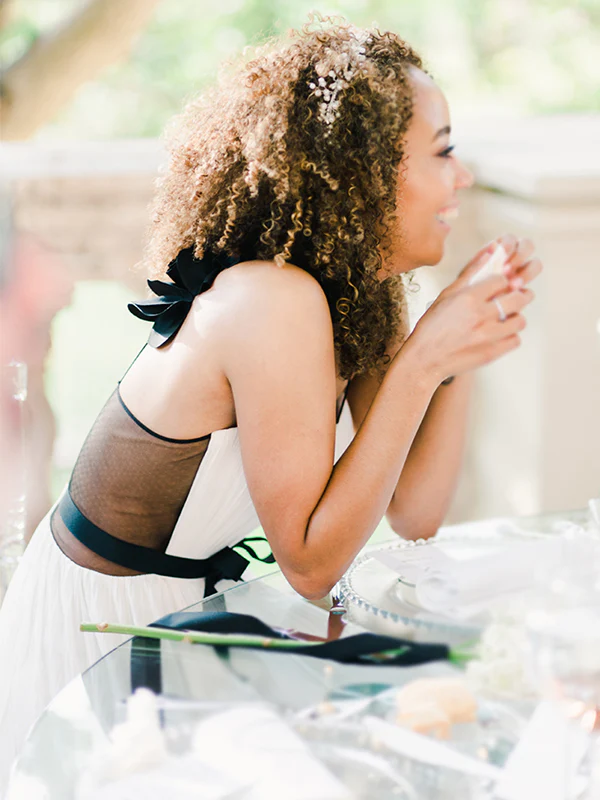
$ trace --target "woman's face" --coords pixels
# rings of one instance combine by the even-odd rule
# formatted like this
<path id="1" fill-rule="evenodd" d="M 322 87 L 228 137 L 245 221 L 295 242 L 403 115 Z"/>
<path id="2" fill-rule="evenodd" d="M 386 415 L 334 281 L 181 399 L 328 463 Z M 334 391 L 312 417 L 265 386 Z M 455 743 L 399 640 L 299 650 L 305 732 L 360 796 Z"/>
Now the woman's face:
<path id="1" fill-rule="evenodd" d="M 411 74 L 414 91 L 414 103 L 413 116 L 404 141 L 405 156 L 399 170 L 397 201 L 398 228 L 393 236 L 389 268 L 395 273 L 405 272 L 424 265 L 435 265 L 441 260 L 451 221 L 458 215 L 457 190 L 472 185 L 473 177 L 469 170 L 452 154 L 450 144 L 450 120 L 448 106 L 444 95 L 428 75 L 413 67 Z"/>

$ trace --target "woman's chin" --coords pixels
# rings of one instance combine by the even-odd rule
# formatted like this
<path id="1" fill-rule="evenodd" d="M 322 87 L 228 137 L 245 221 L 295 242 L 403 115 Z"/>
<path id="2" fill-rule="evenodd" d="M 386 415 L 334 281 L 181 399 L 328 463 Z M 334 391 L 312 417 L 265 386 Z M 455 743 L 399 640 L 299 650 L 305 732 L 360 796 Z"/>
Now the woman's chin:
<path id="1" fill-rule="evenodd" d="M 415 247 L 413 242 L 404 245 L 400 251 L 400 257 L 394 258 L 389 261 L 381 272 L 380 279 L 409 272 L 424 266 L 436 266 L 443 259 L 445 252 L 445 242 L 446 236 L 440 237 L 438 231 L 438 235 L 423 242 L 421 247 Z"/>
<path id="2" fill-rule="evenodd" d="M 449 226 L 445 226 L 448 230 L 442 229 L 440 224 L 440 229 L 436 230 L 433 234 L 422 240 L 422 246 L 413 248 L 414 257 L 411 260 L 416 268 L 423 266 L 436 266 L 443 259 L 445 252 L 446 238 L 449 231 Z"/>
<path id="3" fill-rule="evenodd" d="M 440 263 L 444 256 L 445 250 L 444 245 L 442 244 L 437 246 L 429 248 L 427 252 L 424 252 L 419 260 L 418 266 L 435 266 Z"/>
<path id="4" fill-rule="evenodd" d="M 429 260 L 428 265 L 431 266 L 437 266 L 442 260 L 444 255 L 444 251 L 442 248 L 441 252 Z"/>
<path id="5" fill-rule="evenodd" d="M 434 241 L 431 242 L 431 245 L 428 264 L 431 266 L 437 265 L 444 258 L 447 236 L 451 229 L 450 226 L 445 223 L 441 233 L 438 231 Z"/>

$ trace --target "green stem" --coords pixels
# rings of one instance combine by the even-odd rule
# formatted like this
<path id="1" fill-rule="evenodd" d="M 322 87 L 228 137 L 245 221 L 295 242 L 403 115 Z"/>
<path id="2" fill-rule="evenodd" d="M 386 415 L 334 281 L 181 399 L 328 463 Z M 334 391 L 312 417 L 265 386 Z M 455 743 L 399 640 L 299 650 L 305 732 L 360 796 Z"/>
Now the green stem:
<path id="1" fill-rule="evenodd" d="M 170 629 L 157 627 L 131 626 L 112 623 L 81 623 L 80 630 L 84 632 L 124 634 L 125 635 L 209 645 L 214 646 L 234 646 L 278 650 L 292 650 L 319 645 L 320 641 L 293 640 L 241 634 L 223 634 Z M 449 659 L 452 663 L 461 666 L 476 656 L 476 651 L 468 646 L 472 643 L 468 643 L 463 649 L 450 650 Z M 384 661 L 394 656 L 401 655 L 407 648 L 403 646 L 399 648 L 372 655 L 369 660 Z"/>
<path id="2" fill-rule="evenodd" d="M 459 666 L 462 666 L 477 657 L 478 653 L 477 651 L 478 639 L 474 639 L 461 645 L 460 647 L 450 650 L 449 657 L 449 661 Z"/>
<path id="3" fill-rule="evenodd" d="M 130 626 L 111 623 L 83 623 L 79 626 L 81 631 L 85 632 L 125 634 L 125 635 L 176 641 L 183 641 L 198 644 L 204 644 L 216 646 L 239 646 L 285 650 L 291 650 L 320 644 L 320 642 L 301 641 L 281 639 L 260 636 L 248 635 L 208 633 L 206 632 L 182 631 L 156 627 Z"/>

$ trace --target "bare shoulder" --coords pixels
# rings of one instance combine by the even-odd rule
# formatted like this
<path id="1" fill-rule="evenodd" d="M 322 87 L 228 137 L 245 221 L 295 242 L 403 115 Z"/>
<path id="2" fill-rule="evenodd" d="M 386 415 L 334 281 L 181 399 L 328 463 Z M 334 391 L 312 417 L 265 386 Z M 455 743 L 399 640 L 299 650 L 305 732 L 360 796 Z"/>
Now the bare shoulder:
<path id="1" fill-rule="evenodd" d="M 226 338 L 244 336 L 256 337 L 274 335 L 287 339 L 302 335 L 332 338 L 332 324 L 326 297 L 317 280 L 301 268 L 288 264 L 280 267 L 271 262 L 257 261 L 235 265 L 218 276 L 215 286 L 223 301 L 223 322 L 226 329 Z"/>
<path id="2" fill-rule="evenodd" d="M 221 273 L 217 280 L 220 290 L 227 293 L 229 299 L 234 305 L 247 306 L 249 301 L 261 308 L 265 309 L 272 305 L 273 300 L 293 306 L 312 307 L 316 312 L 319 308 L 327 310 L 327 302 L 323 291 L 317 280 L 304 270 L 292 264 L 285 264 L 282 268 L 270 261 L 255 261 L 238 264 Z"/>
<path id="3" fill-rule="evenodd" d="M 236 406 L 240 406 L 241 394 L 249 390 L 254 396 L 266 390 L 276 395 L 283 384 L 292 385 L 299 379 L 329 384 L 330 374 L 335 379 L 335 362 L 333 328 L 327 300 L 319 283 L 305 271 L 293 265 L 278 266 L 272 263 L 256 261 L 234 266 L 220 275 L 215 283 L 222 309 L 215 338 L 221 367 L 236 396 Z"/>

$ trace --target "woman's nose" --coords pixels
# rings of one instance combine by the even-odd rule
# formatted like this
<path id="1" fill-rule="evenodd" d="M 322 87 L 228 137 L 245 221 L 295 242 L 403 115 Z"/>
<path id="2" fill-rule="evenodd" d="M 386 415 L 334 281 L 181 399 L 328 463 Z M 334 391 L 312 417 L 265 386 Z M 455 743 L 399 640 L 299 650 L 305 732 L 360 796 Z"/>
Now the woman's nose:
<path id="1" fill-rule="evenodd" d="M 459 159 L 455 159 L 457 169 L 455 181 L 457 189 L 462 188 L 468 188 L 472 186 L 474 182 L 474 175 Z"/>

